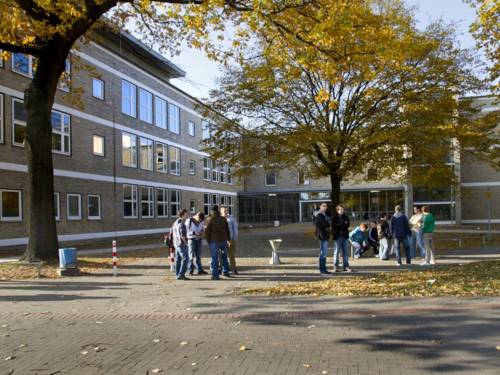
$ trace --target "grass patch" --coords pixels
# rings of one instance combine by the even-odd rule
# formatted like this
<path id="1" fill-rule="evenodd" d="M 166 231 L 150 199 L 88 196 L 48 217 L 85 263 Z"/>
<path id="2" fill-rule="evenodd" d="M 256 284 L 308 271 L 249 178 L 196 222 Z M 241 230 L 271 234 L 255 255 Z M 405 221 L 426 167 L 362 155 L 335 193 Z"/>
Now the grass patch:
<path id="1" fill-rule="evenodd" d="M 495 260 L 456 265 L 444 266 L 422 271 L 409 271 L 389 273 L 381 273 L 374 276 L 357 276 L 328 279 L 324 281 L 287 284 L 279 284 L 273 287 L 248 289 L 243 291 L 244 294 L 262 294 L 275 296 L 288 295 L 333 296 L 344 296 L 413 297 L 446 296 L 468 297 L 483 296 L 500 296 L 500 261 Z"/>

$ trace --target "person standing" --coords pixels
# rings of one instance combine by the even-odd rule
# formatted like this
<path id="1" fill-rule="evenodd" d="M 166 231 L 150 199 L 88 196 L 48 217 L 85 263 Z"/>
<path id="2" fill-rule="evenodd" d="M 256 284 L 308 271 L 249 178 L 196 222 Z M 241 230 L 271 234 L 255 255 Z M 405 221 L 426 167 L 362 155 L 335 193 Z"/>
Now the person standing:
<path id="1" fill-rule="evenodd" d="M 185 223 L 187 230 L 188 245 L 189 255 L 188 270 L 190 275 L 193 275 L 194 270 L 196 267 L 196 273 L 199 275 L 203 274 L 207 274 L 207 272 L 203 270 L 201 262 L 202 239 L 204 234 L 204 215 L 202 212 L 198 212 L 194 217 L 187 219 Z"/>
<path id="2" fill-rule="evenodd" d="M 411 237 L 410 241 L 411 255 L 412 258 L 415 258 L 417 253 L 416 249 L 418 246 L 420 256 L 423 257 L 425 256 L 425 247 L 423 241 L 423 233 L 422 229 L 423 221 L 423 215 L 420 207 L 416 206 L 414 208 L 414 214 L 410 218 L 409 222 L 411 227 Z"/>
<path id="3" fill-rule="evenodd" d="M 378 255 L 379 251 L 379 242 L 377 228 L 377 223 L 376 221 L 372 221 L 370 227 L 368 231 L 368 250 L 370 247 L 374 250 L 373 251 L 375 257 Z"/>
<path id="4" fill-rule="evenodd" d="M 423 212 L 423 224 L 422 228 L 423 232 L 423 236 L 425 247 L 425 259 L 422 265 L 430 265 L 428 264 L 435 265 L 435 251 L 433 243 L 433 233 L 435 229 L 435 219 L 433 215 L 430 211 L 429 206 L 424 206 L 422 210 Z"/>
<path id="5" fill-rule="evenodd" d="M 177 280 L 188 280 L 185 275 L 187 270 L 188 260 L 188 248 L 187 231 L 186 227 L 185 222 L 188 216 L 188 212 L 185 208 L 179 211 L 178 216 L 172 228 L 173 232 L 173 240 L 176 252 L 175 254 L 176 266 L 176 276 Z"/>
<path id="6" fill-rule="evenodd" d="M 344 271 L 348 272 L 352 271 L 349 265 L 349 230 L 350 222 L 348 216 L 346 215 L 344 207 L 342 205 L 338 205 L 334 214 L 332 218 L 332 235 L 334 242 L 334 272 L 337 272 L 339 265 L 339 260 L 340 252 L 342 252 L 343 268 Z"/>
<path id="7" fill-rule="evenodd" d="M 405 248 L 406 264 L 411 264 L 411 255 L 410 251 L 409 238 L 411 235 L 411 233 L 408 220 L 405 214 L 401 210 L 401 206 L 397 205 L 395 207 L 395 213 L 390 221 L 390 228 L 392 235 L 394 239 L 394 248 L 396 255 L 397 261 L 397 265 L 401 267 L 401 262 L 400 247 L 402 243 Z"/>
<path id="8" fill-rule="evenodd" d="M 328 207 L 326 202 L 320 204 L 319 209 L 315 215 L 315 222 L 316 236 L 320 243 L 320 251 L 318 260 L 319 262 L 319 270 L 320 274 L 327 274 L 331 273 L 327 269 L 326 264 L 328 248 L 328 245 L 330 237 L 330 224 L 326 212 Z"/>
<path id="9" fill-rule="evenodd" d="M 389 256 L 391 241 L 392 236 L 391 236 L 389 224 L 387 218 L 387 214 L 384 213 L 381 217 L 377 225 L 377 231 L 379 242 L 379 254 L 380 260 L 388 260 Z"/>
<path id="10" fill-rule="evenodd" d="M 220 249 L 222 259 L 222 272 L 225 277 L 230 277 L 227 250 L 229 245 L 230 237 L 229 227 L 226 218 L 222 217 L 219 212 L 219 208 L 216 204 L 212 209 L 212 213 L 208 221 L 205 234 L 211 254 L 211 262 L 212 280 L 219 280 L 218 257 Z"/>
<path id="11" fill-rule="evenodd" d="M 236 267 L 235 255 L 236 247 L 236 241 L 238 238 L 238 224 L 236 220 L 233 215 L 229 214 L 228 207 L 224 206 L 221 209 L 221 216 L 226 218 L 229 227 L 230 237 L 229 245 L 228 250 L 229 259 L 232 273 L 236 275 L 238 274 Z"/>

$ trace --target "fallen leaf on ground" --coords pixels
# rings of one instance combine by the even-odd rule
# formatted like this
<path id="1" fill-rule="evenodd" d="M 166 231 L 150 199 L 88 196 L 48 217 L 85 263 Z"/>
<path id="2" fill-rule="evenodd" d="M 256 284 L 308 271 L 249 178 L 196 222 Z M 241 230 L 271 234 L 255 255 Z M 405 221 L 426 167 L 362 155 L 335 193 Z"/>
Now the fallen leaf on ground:
<path id="1" fill-rule="evenodd" d="M 324 370 L 323 369 L 322 374 L 328 374 L 328 371 Z"/>
<path id="2" fill-rule="evenodd" d="M 0 327 L 5 328 L 9 327 L 8 326 L 8 324 L 4 324 Z"/>
<path id="3" fill-rule="evenodd" d="M 87 355 L 88 353 L 88 351 L 81 351 L 80 354 L 83 355 Z"/>
<path id="4" fill-rule="evenodd" d="M 153 339 L 154 344 L 155 343 L 159 343 L 160 341 L 160 339 Z"/>
<path id="5" fill-rule="evenodd" d="M 187 341 L 183 341 L 179 344 L 182 346 L 188 345 L 188 342 Z"/>
<path id="6" fill-rule="evenodd" d="M 195 362 L 191 363 L 192 366 L 196 366 L 197 364 L 197 362 Z"/>
<path id="7" fill-rule="evenodd" d="M 101 321 L 96 321 L 96 324 L 103 324 L 103 322 Z"/>
<path id="8" fill-rule="evenodd" d="M 15 359 L 15 357 L 13 356 L 7 356 L 3 359 L 5 360 L 6 360 L 6 361 Z"/>
<path id="9" fill-rule="evenodd" d="M 304 366 L 302 367 L 309 368 L 311 367 L 311 365 L 306 363 L 302 365 Z"/>
<path id="10" fill-rule="evenodd" d="M 162 372 L 162 369 L 156 368 L 157 369 L 153 369 L 152 372 L 153 373 L 158 373 Z"/>
<path id="11" fill-rule="evenodd" d="M 240 346 L 239 351 L 242 352 L 247 350 L 248 349 L 244 346 Z"/>
<path id="12" fill-rule="evenodd" d="M 317 326 L 313 324 L 313 325 L 308 326 L 307 329 L 311 329 L 316 327 Z"/>
<path id="13" fill-rule="evenodd" d="M 29 346 L 26 344 L 20 344 L 18 348 L 23 348 Z"/>
<path id="14" fill-rule="evenodd" d="M 220 357 L 221 356 L 218 355 L 214 356 L 214 359 L 219 359 Z"/>

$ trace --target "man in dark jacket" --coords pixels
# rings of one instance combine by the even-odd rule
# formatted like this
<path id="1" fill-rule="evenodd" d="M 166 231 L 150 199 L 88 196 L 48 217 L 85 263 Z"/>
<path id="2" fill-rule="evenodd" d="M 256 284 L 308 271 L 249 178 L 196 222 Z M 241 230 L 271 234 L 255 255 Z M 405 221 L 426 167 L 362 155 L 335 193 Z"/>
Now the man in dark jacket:
<path id="1" fill-rule="evenodd" d="M 219 280 L 218 259 L 219 250 L 221 251 L 222 259 L 222 272 L 224 276 L 229 277 L 229 266 L 227 250 L 229 245 L 230 235 L 228 223 L 226 219 L 220 215 L 218 206 L 215 205 L 212 209 L 212 213 L 208 221 L 205 233 L 211 254 L 211 262 L 212 280 Z"/>
<path id="2" fill-rule="evenodd" d="M 411 259 L 409 238 L 411 237 L 411 233 L 409 225 L 408 219 L 405 214 L 401 212 L 401 208 L 398 204 L 395 208 L 395 212 L 394 216 L 390 219 L 390 230 L 394 239 L 394 249 L 396 254 L 397 260 L 397 265 L 401 267 L 400 244 L 402 243 L 405 248 L 406 260 L 406 264 L 411 264 Z"/>
<path id="3" fill-rule="evenodd" d="M 343 205 L 338 205 L 334 214 L 332 218 L 332 231 L 334 243 L 334 272 L 338 271 L 340 250 L 342 252 L 343 266 L 344 271 L 351 272 L 351 268 L 349 266 L 349 230 L 350 222 L 348 217 L 345 212 Z"/>
<path id="4" fill-rule="evenodd" d="M 330 236 L 330 225 L 327 218 L 326 213 L 327 207 L 327 203 L 324 202 L 319 205 L 319 211 L 315 214 L 315 218 L 316 236 L 319 240 L 320 244 L 319 263 L 319 270 L 321 274 L 329 274 L 326 267 L 326 263 L 328 248 L 328 244 Z"/>

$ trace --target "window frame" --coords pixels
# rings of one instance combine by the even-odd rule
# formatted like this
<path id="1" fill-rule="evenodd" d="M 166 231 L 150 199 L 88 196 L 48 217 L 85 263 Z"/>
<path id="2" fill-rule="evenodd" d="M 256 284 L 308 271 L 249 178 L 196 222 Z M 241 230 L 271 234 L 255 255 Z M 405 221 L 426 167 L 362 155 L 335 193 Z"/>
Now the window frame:
<path id="1" fill-rule="evenodd" d="M 300 171 L 298 171 L 297 180 L 297 184 L 302 186 L 306 186 L 310 185 L 310 179 L 306 177 L 304 172 Z M 301 176 L 303 181 L 302 183 L 301 181 Z"/>
<path id="2" fill-rule="evenodd" d="M 165 188 L 157 188 L 155 189 L 156 197 L 156 202 L 155 200 L 156 208 L 156 217 L 159 218 L 168 218 L 169 216 L 169 189 Z M 161 191 L 164 199 L 160 201 L 158 198 L 159 194 L 158 196 L 159 191 Z M 163 213 L 161 216 L 159 213 L 158 207 L 163 207 Z"/>
<path id="3" fill-rule="evenodd" d="M 123 218 L 126 219 L 137 219 L 138 217 L 138 192 L 137 185 L 131 184 L 123 184 L 123 194 L 122 198 L 123 206 Z M 131 211 L 132 215 L 130 216 L 126 216 L 125 213 L 125 203 L 130 203 L 131 205 Z M 125 188 L 130 186 L 131 190 L 131 199 L 126 201 L 125 196 Z M 135 200 L 134 198 L 135 195 Z"/>
<path id="4" fill-rule="evenodd" d="M 130 82 L 124 79 L 122 79 L 121 90 L 121 112 L 126 115 L 133 118 L 137 118 L 137 86 Z M 126 84 L 130 85 L 131 89 L 130 90 L 131 94 L 133 93 L 132 97 L 127 99 L 130 103 L 130 109 L 133 110 L 133 114 L 129 113 L 126 112 L 124 106 L 124 98 L 125 100 L 124 91 L 124 85 Z"/>
<path id="5" fill-rule="evenodd" d="M 154 157 L 155 153 L 154 146 L 154 141 L 151 139 L 144 137 L 139 137 L 139 168 L 143 170 L 154 171 Z M 143 153 L 147 151 L 147 165 L 143 167 Z M 142 143 L 144 139 L 148 143 L 146 144 L 147 150 L 143 152 Z"/>
<path id="6" fill-rule="evenodd" d="M 220 181 L 220 168 L 219 163 L 216 162 L 212 160 L 212 170 L 211 181 L 214 182 L 219 183 Z"/>
<path id="7" fill-rule="evenodd" d="M 210 122 L 206 120 L 202 120 L 202 140 L 207 140 L 211 138 L 210 127 L 211 129 Z"/>
<path id="8" fill-rule="evenodd" d="M 180 148 L 172 146 L 168 146 L 168 163 L 169 174 L 177 176 L 181 176 L 181 153 Z M 178 157 L 174 160 L 172 160 L 171 155 L 172 157 L 171 151 L 176 151 L 175 154 Z M 174 170 L 172 167 L 172 163 L 175 163 L 176 167 Z"/>
<path id="9" fill-rule="evenodd" d="M 211 172 L 212 162 L 210 158 L 204 157 L 203 160 L 203 180 L 206 181 L 211 181 Z"/>
<path id="10" fill-rule="evenodd" d="M 105 138 L 106 137 L 95 134 L 93 134 L 92 139 L 93 140 L 92 145 L 92 151 L 93 155 L 101 157 L 105 157 Z M 95 151 L 95 138 L 100 138 L 102 141 L 102 153 L 99 153 Z"/>
<path id="11" fill-rule="evenodd" d="M 176 105 L 169 102 L 168 103 L 168 128 L 170 132 L 180 135 L 180 108 Z M 173 127 L 173 123 L 175 123 L 177 127 L 173 128 Z"/>
<path id="12" fill-rule="evenodd" d="M 166 100 L 157 96 L 154 96 L 154 125 L 157 127 L 162 129 L 167 130 L 168 126 L 168 104 Z M 159 123 L 158 119 L 162 119 L 163 124 L 159 124 Z M 158 111 L 159 106 L 161 109 L 162 107 L 162 111 Z"/>
<path id="13" fill-rule="evenodd" d="M 77 221 L 82 220 L 82 194 L 76 193 L 67 193 L 66 196 L 67 216 L 66 215 L 67 221 Z M 70 198 L 72 197 L 78 197 L 78 212 L 79 212 L 78 216 L 74 216 L 70 215 Z"/>
<path id="14" fill-rule="evenodd" d="M 155 162 L 155 171 L 161 173 L 167 173 L 169 172 L 168 151 L 168 147 L 166 144 L 159 142 L 155 142 L 154 148 Z M 162 151 L 162 161 L 161 163 L 159 162 L 158 151 L 158 147 L 160 147 Z M 160 169 L 159 169 L 162 165 L 164 167 Z"/>
<path id="15" fill-rule="evenodd" d="M 24 126 L 25 130 L 26 129 L 27 125 L 27 119 L 26 121 L 18 120 L 15 119 L 15 103 L 21 103 L 25 111 L 24 105 L 24 101 L 20 99 L 13 97 L 11 99 L 11 107 L 12 122 L 11 120 L 12 126 L 12 145 L 15 146 L 20 147 L 24 147 L 24 138 L 22 143 L 16 142 L 15 139 L 15 129 L 16 125 L 19 126 Z"/>
<path id="16" fill-rule="evenodd" d="M 54 134 L 60 136 L 61 138 L 61 145 L 63 149 L 63 151 L 59 150 L 55 150 L 52 144 L 52 152 L 57 154 L 71 156 L 71 116 L 68 114 L 60 111 L 52 110 L 51 113 L 51 118 L 54 113 L 55 113 L 61 116 L 61 131 L 54 131 L 54 128 L 52 127 L 52 138 Z M 66 134 L 64 131 L 64 117 L 68 117 L 68 126 L 69 132 Z M 64 137 L 68 135 L 68 151 L 64 150 Z M 52 126 L 52 122 L 51 125 Z"/>
<path id="17" fill-rule="evenodd" d="M 192 137 L 195 137 L 196 135 L 196 126 L 194 121 L 189 120 L 188 123 L 188 135 Z"/>
<path id="18" fill-rule="evenodd" d="M 22 222 L 23 220 L 23 203 L 22 190 L 10 189 L 0 189 L 0 222 Z M 3 208 L 3 194 L 7 192 L 8 193 L 18 193 L 18 207 L 19 215 L 16 217 L 4 217 Z"/>
<path id="19" fill-rule="evenodd" d="M 266 186 L 276 186 L 277 178 L 276 173 L 274 172 L 266 172 L 264 176 L 265 187 Z M 268 184 L 268 180 L 267 176 L 269 175 L 273 175 L 274 177 L 274 184 Z"/>
<path id="20" fill-rule="evenodd" d="M 189 213 L 192 214 L 196 214 L 196 200 L 194 199 L 190 199 L 189 204 Z"/>
<path id="21" fill-rule="evenodd" d="M 178 212 L 180 211 L 181 203 L 181 197 L 180 190 L 176 189 L 169 189 L 169 205 L 170 217 L 177 217 Z M 172 194 L 176 194 L 176 202 L 172 202 Z M 176 206 L 175 210 L 171 209 L 174 205 Z"/>
<path id="22" fill-rule="evenodd" d="M 33 78 L 33 57 L 30 55 L 22 53 L 12 53 L 11 58 L 11 71 L 15 73 L 31 79 Z M 28 60 L 28 73 L 25 73 L 15 69 L 15 65 L 14 61 L 15 55 L 22 55 L 27 56 Z"/>
<path id="23" fill-rule="evenodd" d="M 154 188 L 149 186 L 145 186 L 141 185 L 139 191 L 140 189 L 140 195 L 141 219 L 144 218 L 153 218 L 155 217 L 154 212 L 154 204 L 155 200 L 154 193 Z M 144 215 L 143 212 L 143 205 L 146 204 L 148 208 L 149 214 L 150 215 Z M 146 190 L 147 188 L 148 194 L 148 198 L 147 200 L 143 200 L 143 191 Z"/>
<path id="24" fill-rule="evenodd" d="M 153 124 L 153 94 L 147 90 L 143 88 L 139 87 L 139 120 L 149 124 Z M 146 102 L 143 106 L 143 98 L 146 98 Z M 143 112 L 143 108 L 145 111 L 147 112 Z M 145 118 L 142 116 L 145 115 Z"/>
<path id="25" fill-rule="evenodd" d="M 121 144 L 122 148 L 122 166 L 130 168 L 137 168 L 138 162 L 138 158 L 137 139 L 137 135 L 130 133 L 126 132 L 122 132 L 122 140 Z M 133 165 L 126 165 L 124 161 L 124 155 L 123 138 L 124 136 L 129 137 L 134 140 L 134 146 L 132 146 L 132 141 L 131 143 L 130 152 L 134 155 L 133 159 L 131 158 L 132 163 L 131 164 Z"/>
<path id="26" fill-rule="evenodd" d="M 196 174 L 196 160 L 190 159 L 188 162 L 189 175 L 195 176 Z"/>
<path id="27" fill-rule="evenodd" d="M 87 197 L 87 216 L 88 220 L 102 220 L 102 215 L 101 196 L 98 194 L 88 194 Z M 97 216 L 91 216 L 90 213 L 90 198 L 98 198 L 98 205 L 99 215 Z"/>
<path id="28" fill-rule="evenodd" d="M 103 101 L 105 100 L 105 81 L 95 77 L 92 77 L 92 97 Z M 101 86 L 100 95 L 102 96 L 96 96 L 95 93 L 94 88 L 94 84 L 95 82 L 99 82 Z"/>
<path id="29" fill-rule="evenodd" d="M 57 89 L 67 93 L 71 92 L 71 65 L 72 67 L 71 60 L 71 55 L 69 55 L 65 61 L 65 67 L 59 78 L 58 84 L 57 85 Z M 65 73 L 67 76 L 67 78 L 64 77 Z M 63 80 L 66 79 L 67 81 Z"/>

